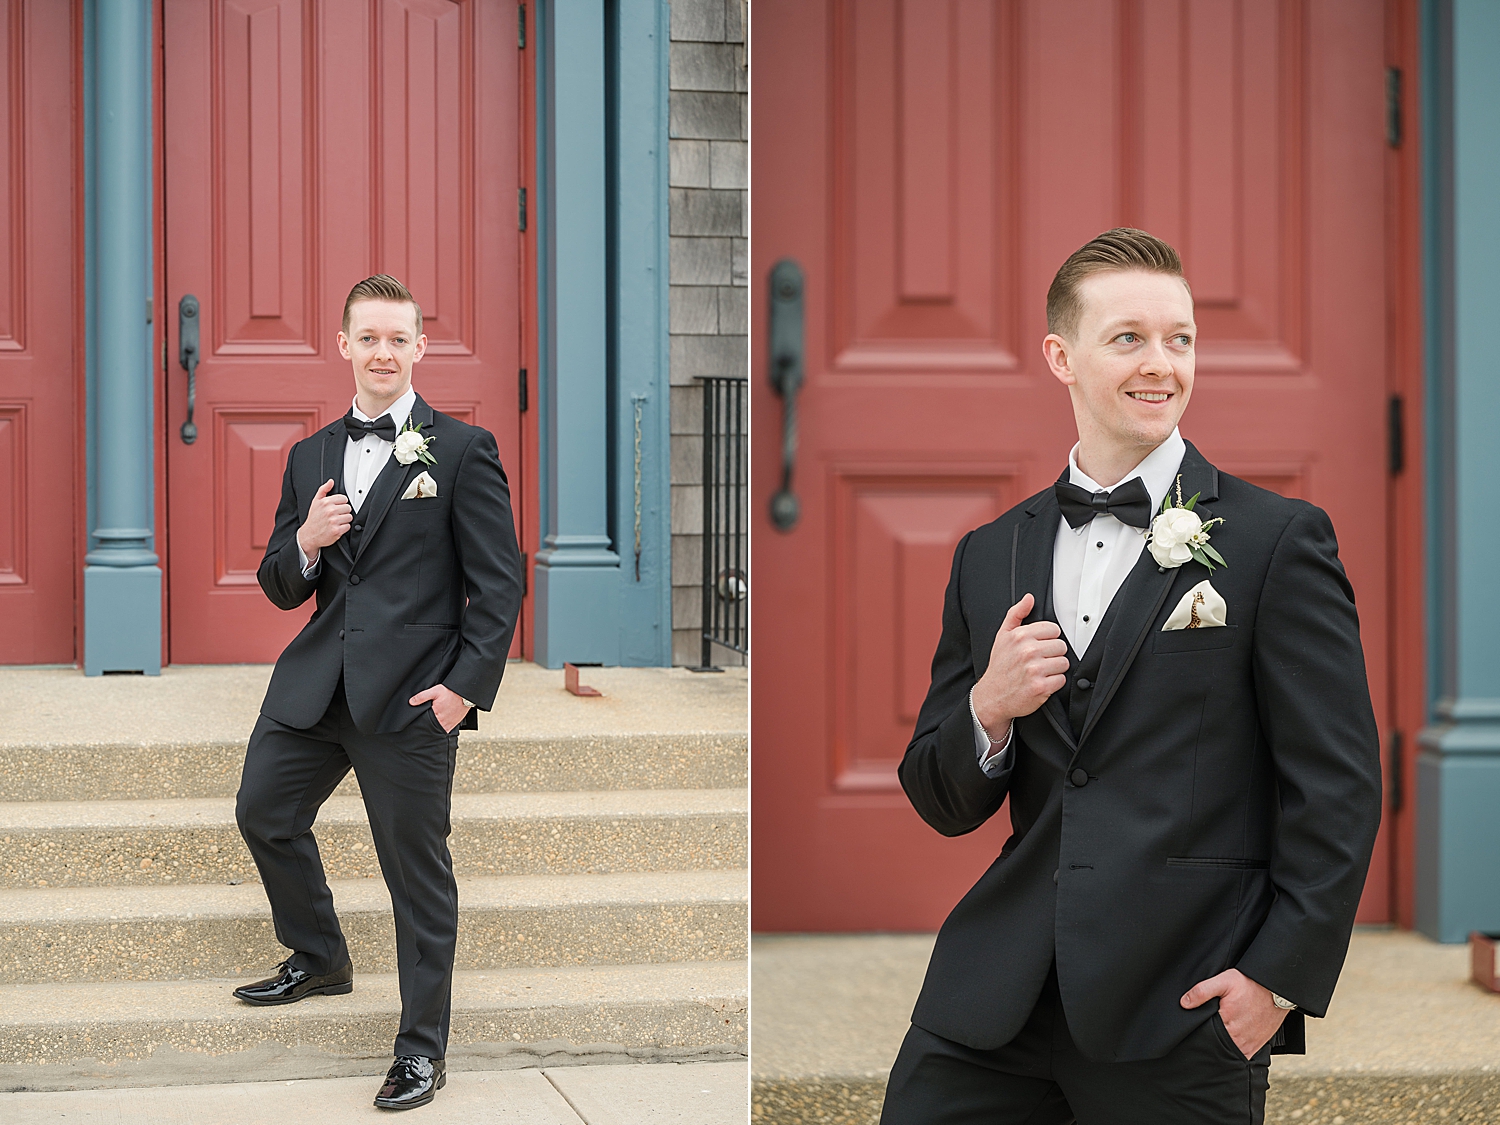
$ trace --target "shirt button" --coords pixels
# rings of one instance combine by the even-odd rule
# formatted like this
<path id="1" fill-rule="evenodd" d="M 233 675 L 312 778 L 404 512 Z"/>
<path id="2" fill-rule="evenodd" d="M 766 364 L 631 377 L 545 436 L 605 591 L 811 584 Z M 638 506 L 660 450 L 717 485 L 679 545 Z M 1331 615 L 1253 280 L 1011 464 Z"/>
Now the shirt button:
<path id="1" fill-rule="evenodd" d="M 359 584 L 360 580 L 359 576 L 356 574 L 351 574 L 348 582 L 352 585 L 356 585 Z"/>
<path id="2" fill-rule="evenodd" d="M 1070 780 L 1075 787 L 1084 787 L 1088 782 L 1089 776 L 1084 768 L 1075 768 L 1070 775 Z"/>
<path id="3" fill-rule="evenodd" d="M 1101 549 L 1104 547 L 1104 543 L 1101 541 L 1096 542 L 1096 547 Z"/>
<path id="4" fill-rule="evenodd" d="M 1082 620 L 1083 622 L 1087 623 L 1091 620 L 1089 615 L 1083 615 Z"/>

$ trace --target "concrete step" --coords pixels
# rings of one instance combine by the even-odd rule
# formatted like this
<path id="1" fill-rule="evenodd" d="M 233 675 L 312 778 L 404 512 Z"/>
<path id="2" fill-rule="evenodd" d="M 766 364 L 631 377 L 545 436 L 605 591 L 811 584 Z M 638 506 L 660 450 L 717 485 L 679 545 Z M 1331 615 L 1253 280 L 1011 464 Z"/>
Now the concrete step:
<path id="1" fill-rule="evenodd" d="M 238 788 L 246 741 L 255 723 L 271 668 L 253 666 L 173 666 L 157 677 L 94 677 L 63 669 L 10 669 L 0 677 L 0 801 L 121 800 L 232 796 Z M 493 712 L 479 714 L 480 730 L 461 734 L 455 792 L 477 792 L 658 788 L 731 788 L 746 785 L 746 677 L 743 669 L 712 676 L 695 676 L 683 669 L 586 669 L 585 679 L 605 692 L 600 697 L 578 698 L 563 690 L 563 673 L 513 661 L 508 667 Z M 352 777 L 343 792 L 355 793 Z"/>
<path id="2" fill-rule="evenodd" d="M 0 986 L 0 1091 L 37 1090 L 281 1080 L 377 1073 L 387 1065 L 400 1009 L 394 974 L 360 974 L 351 995 L 313 998 L 283 1007 L 251 1007 L 231 998 L 234 981 L 137 982 Z M 735 1059 L 746 1054 L 747 965 L 739 961 L 456 972 L 448 1059 L 455 1069 L 492 1069 L 522 1065 L 639 1059 Z"/>
<path id="3" fill-rule="evenodd" d="M 446 1087 L 420 1116 L 422 1125 L 660 1125 L 745 1125 L 748 1114 L 747 1064 L 742 1061 L 656 1065 L 628 1064 L 514 1069 L 448 1070 Z M 295 1125 L 315 1114 L 318 1125 L 368 1125 L 377 1114 L 370 1102 L 382 1079 L 373 1075 L 280 1082 L 254 1081 L 221 1084 L 5 1094 L 0 1109 L 6 1125 L 74 1125 L 81 1120 L 96 1125 Z"/>
<path id="4" fill-rule="evenodd" d="M 1307 1021 L 1308 1055 L 1273 1055 L 1266 1111 L 1267 1125 L 1381 1125 L 1400 1122 L 1500 1122 L 1500 998 L 1469 983 L 1466 948 L 1439 945 L 1412 933 L 1357 929 L 1327 1018 Z M 767 1125 L 878 1125 L 889 1069 L 902 1042 L 934 941 L 927 935 L 756 935 L 752 944 L 756 1007 L 752 1068 L 752 1120 Z"/>
<path id="5" fill-rule="evenodd" d="M 450 846 L 459 876 L 551 874 L 742 868 L 746 866 L 747 796 L 745 789 L 690 789 L 508 794 L 458 794 L 453 797 Z M 236 824 L 232 798 L 200 798 L 146 801 L 20 802 L 0 804 L 0 888 L 250 882 L 257 876 Z M 377 877 L 379 868 L 361 801 L 336 795 L 323 806 L 314 830 L 329 879 Z"/>
<path id="6" fill-rule="evenodd" d="M 467 731 L 461 734 L 454 783 L 455 793 L 556 791 L 667 788 L 726 788 L 746 785 L 747 736 L 727 733 L 561 735 L 550 737 L 498 737 Z M 121 741 L 98 744 L 0 745 L 0 801 L 121 800 L 234 796 L 238 789 L 246 750 L 245 736 L 230 740 L 156 743 Z M 358 795 L 357 780 L 352 771 L 337 792 L 342 795 Z"/>
<path id="7" fill-rule="evenodd" d="M 743 870 L 609 875 L 476 877 L 459 881 L 460 924 L 456 967 L 463 970 L 566 965 L 735 960 L 747 957 L 747 873 Z M 273 934 L 270 911 L 259 884 L 217 885 L 11 889 L 0 891 L 0 983 L 161 980 L 265 974 L 287 954 Z M 390 900 L 382 879 L 335 881 L 331 886 L 354 964 L 361 973 L 395 972 L 396 962 Z"/>

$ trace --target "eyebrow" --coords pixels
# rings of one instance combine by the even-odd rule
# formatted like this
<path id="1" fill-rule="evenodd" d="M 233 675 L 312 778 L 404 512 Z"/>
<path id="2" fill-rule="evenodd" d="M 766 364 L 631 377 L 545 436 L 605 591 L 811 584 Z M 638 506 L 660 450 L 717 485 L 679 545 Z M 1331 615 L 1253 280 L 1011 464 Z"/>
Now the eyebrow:
<path id="1" fill-rule="evenodd" d="M 1143 326 L 1143 322 L 1137 319 L 1129 318 L 1107 323 L 1104 328 L 1112 335 L 1122 331 L 1135 329 Z M 1196 330 L 1195 322 L 1176 322 L 1172 327 L 1173 331 L 1185 329 Z"/>

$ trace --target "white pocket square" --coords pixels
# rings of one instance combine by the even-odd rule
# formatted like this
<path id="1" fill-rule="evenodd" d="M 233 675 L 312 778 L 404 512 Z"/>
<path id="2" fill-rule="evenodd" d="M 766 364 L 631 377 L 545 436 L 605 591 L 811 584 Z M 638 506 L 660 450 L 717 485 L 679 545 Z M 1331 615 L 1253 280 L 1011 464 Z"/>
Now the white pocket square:
<path id="1" fill-rule="evenodd" d="M 422 471 L 410 484 L 400 498 L 404 500 L 426 498 L 435 498 L 438 493 L 437 484 L 426 471 Z"/>
<path id="2" fill-rule="evenodd" d="M 1179 602 L 1162 627 L 1162 631 L 1212 627 L 1221 627 L 1226 625 L 1227 606 L 1225 600 L 1212 586 L 1209 580 L 1204 580 L 1188 591 Z"/>

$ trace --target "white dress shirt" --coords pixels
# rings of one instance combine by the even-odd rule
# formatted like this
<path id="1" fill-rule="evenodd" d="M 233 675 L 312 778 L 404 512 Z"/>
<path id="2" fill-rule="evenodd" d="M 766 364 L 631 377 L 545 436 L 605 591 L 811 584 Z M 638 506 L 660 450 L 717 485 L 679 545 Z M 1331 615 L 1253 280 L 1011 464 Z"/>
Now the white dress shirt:
<path id="1" fill-rule="evenodd" d="M 1078 657 L 1084 656 L 1121 585 L 1134 567 L 1145 544 L 1146 530 L 1123 523 L 1110 514 L 1101 514 L 1075 530 L 1065 519 L 1060 519 L 1053 554 L 1052 595 L 1053 608 L 1062 631 Z M 1109 490 L 1139 476 L 1152 500 L 1152 512 L 1158 511 L 1170 490 L 1174 487 L 1186 446 L 1176 428 L 1169 437 Z M 1000 740 L 992 740 L 974 712 L 971 689 L 970 704 L 979 762 L 986 775 L 995 776 L 1005 768 L 1013 728 Z M 1069 481 L 1091 493 L 1105 489 L 1078 468 L 1076 443 L 1069 455 Z"/>
<path id="2" fill-rule="evenodd" d="M 395 444 L 375 434 L 368 434 L 357 440 L 351 434 L 347 440 L 344 461 L 343 485 L 353 512 L 358 512 L 374 482 L 389 459 Z M 405 424 L 415 401 L 416 391 L 410 388 L 385 413 L 393 419 L 398 433 Z M 299 557 L 302 564 L 304 577 L 312 579 L 318 575 L 321 556 L 310 564 L 299 540 Z M 356 399 L 350 410 L 357 421 L 375 421 L 360 410 Z"/>

